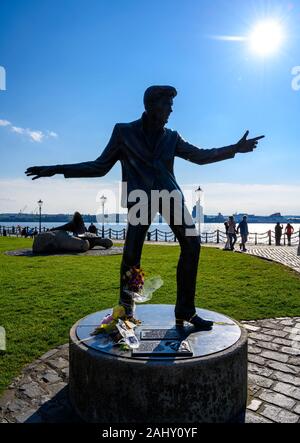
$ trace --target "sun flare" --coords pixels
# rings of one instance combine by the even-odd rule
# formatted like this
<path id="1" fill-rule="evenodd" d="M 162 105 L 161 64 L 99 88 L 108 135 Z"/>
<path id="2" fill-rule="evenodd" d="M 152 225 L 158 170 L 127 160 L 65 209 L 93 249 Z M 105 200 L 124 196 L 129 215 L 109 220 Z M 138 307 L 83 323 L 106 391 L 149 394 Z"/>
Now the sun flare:
<path id="1" fill-rule="evenodd" d="M 278 22 L 271 20 L 258 23 L 250 34 L 249 39 L 250 47 L 252 51 L 262 56 L 271 55 L 279 50 L 284 39 L 283 32 L 281 25 Z"/>

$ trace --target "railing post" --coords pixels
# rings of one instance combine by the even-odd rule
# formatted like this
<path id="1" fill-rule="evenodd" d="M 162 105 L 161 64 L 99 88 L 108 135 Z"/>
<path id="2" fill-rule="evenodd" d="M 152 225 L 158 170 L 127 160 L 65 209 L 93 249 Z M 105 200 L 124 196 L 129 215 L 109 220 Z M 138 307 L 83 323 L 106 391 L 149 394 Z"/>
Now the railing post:
<path id="1" fill-rule="evenodd" d="M 123 229 L 123 240 L 125 240 L 126 235 L 126 231 L 124 227 Z"/>
<path id="2" fill-rule="evenodd" d="M 109 237 L 111 240 L 111 228 L 109 228 Z"/>
<path id="3" fill-rule="evenodd" d="M 155 234 L 155 240 L 157 243 L 158 239 L 158 230 L 156 227 Z"/>
<path id="4" fill-rule="evenodd" d="M 257 233 L 255 233 L 255 245 L 257 245 Z"/>
<path id="5" fill-rule="evenodd" d="M 147 241 L 151 241 L 151 234 L 149 231 L 147 234 Z"/>
<path id="6" fill-rule="evenodd" d="M 284 247 L 286 244 L 286 234 L 284 232 Z"/>
<path id="7" fill-rule="evenodd" d="M 217 229 L 217 244 L 219 244 L 219 229 Z"/>
<path id="8" fill-rule="evenodd" d="M 176 236 L 175 234 L 174 236 L 174 242 L 176 242 L 177 241 Z"/>
<path id="9" fill-rule="evenodd" d="M 167 242 L 167 233 L 165 233 L 165 242 Z"/>
<path id="10" fill-rule="evenodd" d="M 208 243 L 208 233 L 206 231 L 206 243 Z"/>
<path id="11" fill-rule="evenodd" d="M 270 230 L 268 231 L 269 241 L 269 245 L 273 244 L 272 243 L 272 231 Z"/>

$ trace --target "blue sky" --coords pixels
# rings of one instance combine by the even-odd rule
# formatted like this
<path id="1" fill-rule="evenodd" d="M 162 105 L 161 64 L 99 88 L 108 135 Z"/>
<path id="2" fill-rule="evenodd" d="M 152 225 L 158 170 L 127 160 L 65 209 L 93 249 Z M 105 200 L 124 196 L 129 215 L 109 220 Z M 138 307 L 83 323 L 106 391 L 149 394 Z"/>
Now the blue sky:
<path id="1" fill-rule="evenodd" d="M 218 205 L 210 201 L 209 212 L 230 209 L 230 199 L 235 199 L 234 189 L 239 189 L 233 210 L 267 213 L 273 209 L 287 213 L 300 212 L 299 143 L 299 120 L 300 92 L 292 89 L 292 67 L 300 65 L 300 1 L 222 0 L 154 0 L 150 2 L 145 0 L 0 0 L 0 65 L 6 69 L 6 91 L 0 91 L 0 145 L 1 153 L 0 176 L 0 212 L 15 211 L 26 205 L 31 208 L 40 194 L 48 203 L 48 212 L 58 212 L 69 203 L 71 208 L 87 210 L 80 188 L 80 183 L 76 183 L 77 196 L 70 204 L 69 186 L 58 179 L 29 182 L 23 172 L 29 165 L 73 163 L 96 158 L 105 146 L 115 123 L 136 120 L 143 111 L 142 98 L 145 88 L 152 84 L 171 84 L 177 88 L 178 94 L 168 126 L 179 131 L 184 138 L 198 146 L 206 148 L 219 147 L 236 142 L 248 128 L 252 136 L 265 134 L 266 138 L 254 154 L 238 155 L 235 159 L 201 167 L 176 159 L 175 173 L 180 185 L 200 184 L 208 189 L 224 183 L 224 194 L 219 188 Z M 256 22 L 266 18 L 280 19 L 286 36 L 280 51 L 264 59 L 250 51 L 246 41 L 219 41 L 210 37 L 217 35 L 247 36 Z M 105 178 L 91 181 L 97 189 L 120 180 L 119 163 Z M 246 204 L 251 196 L 251 186 L 261 186 L 264 191 L 262 200 Z M 55 202 L 55 189 L 62 190 Z M 276 198 L 287 199 L 286 206 Z"/>

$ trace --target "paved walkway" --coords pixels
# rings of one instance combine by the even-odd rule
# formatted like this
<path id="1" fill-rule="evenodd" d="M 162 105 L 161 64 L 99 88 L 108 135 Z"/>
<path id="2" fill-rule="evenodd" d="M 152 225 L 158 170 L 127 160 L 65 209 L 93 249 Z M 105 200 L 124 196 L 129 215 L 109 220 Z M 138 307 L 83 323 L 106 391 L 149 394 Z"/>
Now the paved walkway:
<path id="1" fill-rule="evenodd" d="M 251 423 L 261 422 L 266 423 L 279 422 L 300 423 L 300 317 L 294 317 L 242 322 L 249 334 L 248 365 L 248 404 L 246 416 L 246 422 Z M 0 422 L 40 422 L 81 422 L 80 418 L 75 414 L 69 402 L 68 395 L 68 343 L 48 352 L 31 364 L 24 368 L 21 374 L 12 383 L 8 389 L 0 399 Z"/>
<path id="2" fill-rule="evenodd" d="M 300 273 L 300 256 L 297 256 L 297 251 L 298 247 L 294 246 L 288 247 L 289 246 L 259 245 L 247 245 L 247 254 L 257 256 L 268 260 L 277 262 L 289 267 Z M 212 247 L 222 249 L 224 248 L 224 244 L 215 244 L 203 244 L 204 247 Z M 240 252 L 238 244 L 235 249 L 235 252 Z M 227 252 L 230 253 L 230 251 Z"/>
<path id="3" fill-rule="evenodd" d="M 247 244 L 247 253 L 251 255 L 257 256 L 268 260 L 277 262 L 289 267 L 300 273 L 300 256 L 297 255 L 298 246 L 292 246 L 290 247 L 286 246 L 264 245 L 255 245 Z M 162 242 L 146 241 L 145 244 L 157 245 L 166 246 L 178 246 L 178 242 Z M 202 243 L 202 247 L 211 247 L 220 249 L 224 249 L 224 243 Z M 237 244 L 235 251 L 239 252 L 239 247 Z M 125 241 L 118 241 L 119 243 L 123 243 Z"/>
<path id="4" fill-rule="evenodd" d="M 252 246 L 252 245 L 248 247 L 248 253 L 252 255 L 258 256 L 262 258 L 278 262 L 291 268 L 300 273 L 300 256 L 297 256 L 297 246 L 290 246 L 292 247 L 284 246 Z"/>
<path id="5" fill-rule="evenodd" d="M 119 255 L 123 253 L 123 247 L 119 247 L 113 246 L 108 249 L 102 247 L 96 246 L 96 247 L 85 252 L 74 252 L 70 251 L 50 253 L 45 253 L 37 254 L 33 253 L 32 248 L 20 249 L 13 250 L 4 252 L 6 255 L 13 256 L 37 257 L 68 256 L 76 255 L 77 256 L 100 256 Z"/>

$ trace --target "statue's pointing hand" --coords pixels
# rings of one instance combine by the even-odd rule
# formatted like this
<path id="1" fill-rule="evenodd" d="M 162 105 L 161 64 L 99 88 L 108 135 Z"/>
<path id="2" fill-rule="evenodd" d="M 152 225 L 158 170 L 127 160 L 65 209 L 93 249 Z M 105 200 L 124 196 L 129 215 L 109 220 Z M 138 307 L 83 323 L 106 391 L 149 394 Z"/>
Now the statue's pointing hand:
<path id="1" fill-rule="evenodd" d="M 265 137 L 264 135 L 256 137 L 251 139 L 247 139 L 248 135 L 249 135 L 249 131 L 246 131 L 246 132 L 236 145 L 236 151 L 240 153 L 244 153 L 253 151 L 257 146 L 259 140 Z"/>
<path id="2" fill-rule="evenodd" d="M 26 175 L 29 176 L 33 176 L 32 180 L 35 180 L 41 177 L 50 177 L 56 174 L 57 172 L 57 170 L 55 166 L 36 166 L 32 167 L 29 167 L 25 172 Z"/>

